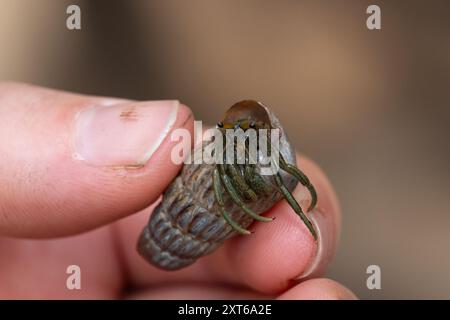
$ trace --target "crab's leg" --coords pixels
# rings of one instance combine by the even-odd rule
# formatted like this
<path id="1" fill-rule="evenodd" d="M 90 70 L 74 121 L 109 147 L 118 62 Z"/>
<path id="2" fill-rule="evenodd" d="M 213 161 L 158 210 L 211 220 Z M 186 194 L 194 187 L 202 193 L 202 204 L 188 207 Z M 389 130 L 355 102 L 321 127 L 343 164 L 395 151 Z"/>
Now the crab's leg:
<path id="1" fill-rule="evenodd" d="M 247 163 L 243 169 L 245 179 L 252 189 L 253 190 L 258 194 L 269 195 L 271 194 L 272 188 L 261 176 L 257 171 L 256 166 L 255 164 L 250 164 L 250 156 L 247 149 L 246 150 L 246 156 L 248 160 Z"/>
<path id="2" fill-rule="evenodd" d="M 213 185 L 215 197 L 219 205 L 219 208 L 223 217 L 232 228 L 241 234 L 248 235 L 252 233 L 250 231 L 243 228 L 238 224 L 229 216 L 224 207 L 224 202 L 222 196 L 222 194 L 220 176 L 219 172 L 217 168 L 214 169 L 213 178 Z"/>
<path id="3" fill-rule="evenodd" d="M 266 183 L 266 182 L 256 170 L 256 167 L 253 165 L 247 165 L 244 169 L 244 175 L 247 182 L 251 187 L 257 194 L 270 195 L 272 189 L 270 185 Z"/>
<path id="4" fill-rule="evenodd" d="M 273 218 L 264 217 L 259 215 L 246 206 L 243 201 L 234 187 L 232 182 L 226 173 L 223 164 L 217 164 L 220 177 L 222 181 L 224 187 L 227 192 L 233 201 L 245 212 L 255 220 L 263 222 L 269 222 L 273 220 Z"/>
<path id="5" fill-rule="evenodd" d="M 235 183 L 238 190 L 238 191 L 242 193 L 244 197 L 248 199 L 253 201 L 257 200 L 257 196 L 256 194 L 247 183 L 238 171 L 234 165 L 226 165 L 227 170 Z"/>
<path id="6" fill-rule="evenodd" d="M 317 239 L 317 234 L 311 222 L 306 216 L 303 212 L 300 206 L 297 202 L 293 196 L 285 186 L 280 174 L 279 173 L 279 172 L 274 175 L 274 177 L 276 182 L 279 187 L 282 194 L 289 204 L 293 209 L 300 217 L 314 238 L 316 241 Z"/>
<path id="7" fill-rule="evenodd" d="M 314 208 L 317 203 L 317 193 L 314 187 L 311 183 L 308 177 L 299 169 L 295 166 L 286 162 L 280 152 L 280 168 L 294 176 L 300 183 L 308 189 L 311 195 L 311 203 L 308 209 L 308 211 L 310 211 Z"/>

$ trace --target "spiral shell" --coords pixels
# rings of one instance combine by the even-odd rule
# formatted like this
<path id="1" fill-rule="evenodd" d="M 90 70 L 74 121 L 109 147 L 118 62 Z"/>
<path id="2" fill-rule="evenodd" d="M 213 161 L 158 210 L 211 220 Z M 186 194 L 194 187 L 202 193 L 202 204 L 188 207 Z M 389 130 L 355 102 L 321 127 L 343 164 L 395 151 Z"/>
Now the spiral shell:
<path id="1" fill-rule="evenodd" d="M 167 270 L 176 270 L 192 264 L 200 257 L 204 256 L 214 251 L 226 240 L 237 234 L 225 220 L 220 213 L 214 194 L 213 185 L 213 178 L 214 164 L 185 164 L 179 174 L 166 190 L 161 201 L 152 214 L 148 223 L 143 230 L 138 242 L 138 252 L 149 262 L 155 266 Z M 295 153 L 288 140 L 286 135 L 277 118 L 268 108 L 264 107 L 268 113 L 272 128 L 279 128 L 281 133 L 280 144 L 280 151 L 288 163 L 295 164 Z M 251 217 L 243 212 L 241 208 L 232 201 L 228 195 L 224 194 L 225 207 L 231 218 L 246 229 L 253 221 Z M 260 197 L 255 201 L 249 201 L 245 204 L 255 212 L 259 214 L 268 210 L 283 197 L 275 189 L 270 195 Z M 295 188 L 298 181 L 281 171 L 282 179 L 290 192 Z M 263 176 L 273 185 L 272 176 Z M 203 148 L 208 144 L 205 142 L 197 148 Z"/>

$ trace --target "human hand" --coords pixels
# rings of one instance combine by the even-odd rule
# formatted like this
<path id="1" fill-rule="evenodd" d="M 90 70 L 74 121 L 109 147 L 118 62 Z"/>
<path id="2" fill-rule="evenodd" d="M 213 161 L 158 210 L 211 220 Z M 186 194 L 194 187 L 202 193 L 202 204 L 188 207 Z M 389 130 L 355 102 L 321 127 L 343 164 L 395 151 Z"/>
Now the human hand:
<path id="1" fill-rule="evenodd" d="M 283 200 L 267 214 L 278 218 L 272 223 L 257 223 L 252 226 L 254 235 L 231 238 L 214 253 L 197 261 L 194 265 L 176 272 L 162 271 L 147 264 L 136 252 L 136 241 L 157 200 L 181 168 L 170 161 L 171 149 L 175 142 L 170 141 L 170 131 L 178 127 L 193 131 L 193 117 L 189 109 L 175 101 L 144 102 L 71 94 L 22 84 L 2 83 L 0 89 L 0 299 L 49 298 L 67 299 L 75 298 L 226 299 L 270 298 L 291 299 L 350 299 L 355 297 L 350 291 L 334 281 L 318 278 L 334 254 L 340 226 L 340 212 L 334 192 L 323 173 L 310 160 L 300 157 L 300 166 L 317 188 L 319 199 L 317 210 L 311 215 L 321 235 L 319 250 L 307 229 Z M 78 265 L 81 269 L 81 290 L 69 290 L 66 286 L 68 265 Z M 307 199 L 307 192 L 299 185 L 294 194 L 298 200 Z M 308 280 L 298 280 L 302 273 Z"/>

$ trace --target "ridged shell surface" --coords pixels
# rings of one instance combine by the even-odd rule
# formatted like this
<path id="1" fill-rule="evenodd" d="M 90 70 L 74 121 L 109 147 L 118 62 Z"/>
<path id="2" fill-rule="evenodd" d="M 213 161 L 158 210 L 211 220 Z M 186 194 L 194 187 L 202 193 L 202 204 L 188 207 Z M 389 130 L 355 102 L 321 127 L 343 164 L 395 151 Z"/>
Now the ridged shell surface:
<path id="1" fill-rule="evenodd" d="M 147 225 L 142 232 L 138 242 L 138 251 L 150 263 L 160 268 L 168 270 L 174 270 L 182 268 L 194 263 L 197 259 L 210 253 L 216 249 L 227 239 L 237 234 L 228 224 L 221 215 L 215 199 L 213 187 L 213 172 L 216 165 L 210 164 L 185 164 L 179 174 L 166 190 L 160 203 L 153 212 Z M 295 154 L 279 121 L 271 111 L 266 108 L 269 113 L 272 127 L 281 129 L 280 150 L 287 162 L 295 164 Z M 230 216 L 244 228 L 248 228 L 253 221 L 245 212 L 230 199 L 228 195 L 224 192 L 225 207 Z M 258 214 L 266 211 L 282 198 L 281 194 L 274 189 L 273 193 L 267 196 L 261 196 L 255 201 L 246 202 L 246 205 Z M 297 183 L 292 177 L 281 172 L 284 181 L 290 192 L 294 189 Z M 270 184 L 275 185 L 271 176 L 263 176 Z M 204 148 L 208 142 L 204 142 L 199 148 Z"/>

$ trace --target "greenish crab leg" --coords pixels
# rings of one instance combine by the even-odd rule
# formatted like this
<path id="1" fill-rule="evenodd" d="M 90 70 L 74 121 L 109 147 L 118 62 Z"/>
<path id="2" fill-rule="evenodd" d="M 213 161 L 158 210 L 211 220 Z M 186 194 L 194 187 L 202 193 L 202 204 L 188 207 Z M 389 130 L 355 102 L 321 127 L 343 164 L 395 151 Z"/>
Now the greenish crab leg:
<path id="1" fill-rule="evenodd" d="M 280 152 L 280 168 L 294 176 L 301 184 L 307 188 L 311 195 L 311 203 L 307 211 L 309 212 L 310 211 L 316 206 L 317 202 L 317 193 L 314 187 L 311 183 L 308 177 L 299 169 L 295 166 L 286 162 Z"/>
<path id="2" fill-rule="evenodd" d="M 267 195 L 265 196 L 270 195 L 270 194 L 272 190 L 271 186 L 267 184 L 261 176 L 256 170 L 256 167 L 253 165 L 246 165 L 244 169 L 244 175 L 249 185 L 251 185 L 253 190 L 258 194 Z"/>
<path id="3" fill-rule="evenodd" d="M 249 199 L 253 201 L 257 200 L 257 196 L 256 194 L 250 187 L 243 178 L 238 171 L 235 166 L 231 165 L 226 165 L 231 177 L 236 184 L 239 191 L 241 191 L 244 196 Z"/>
<path id="4" fill-rule="evenodd" d="M 247 149 L 246 150 L 246 158 L 247 164 L 243 167 L 244 173 L 244 177 L 248 184 L 252 186 L 251 188 L 258 194 L 261 195 L 266 195 L 266 196 L 271 194 L 272 188 L 261 176 L 257 171 L 256 169 L 256 165 L 254 164 L 250 164 L 250 156 Z"/>
<path id="5" fill-rule="evenodd" d="M 278 171 L 274 176 L 276 182 L 279 187 L 281 192 L 286 200 L 287 200 L 289 204 L 293 209 L 300 217 L 316 241 L 317 239 L 317 234 L 311 222 L 306 216 L 303 212 L 300 206 L 284 184 L 284 183 Z"/>
<path id="6" fill-rule="evenodd" d="M 213 185 L 215 197 L 217 202 L 218 202 L 221 213 L 223 217 L 232 228 L 241 234 L 248 235 L 252 233 L 250 231 L 243 228 L 238 224 L 229 216 L 224 207 L 224 202 L 222 196 L 222 194 L 220 176 L 219 172 L 217 168 L 214 169 L 213 178 Z"/>
<path id="7" fill-rule="evenodd" d="M 223 164 L 217 164 L 220 176 L 220 177 L 227 192 L 235 203 L 245 212 L 255 220 L 263 222 L 269 222 L 273 221 L 273 218 L 264 217 L 257 214 L 250 209 L 245 205 L 243 201 L 240 197 L 237 191 L 234 187 L 230 179 L 225 172 Z"/>

